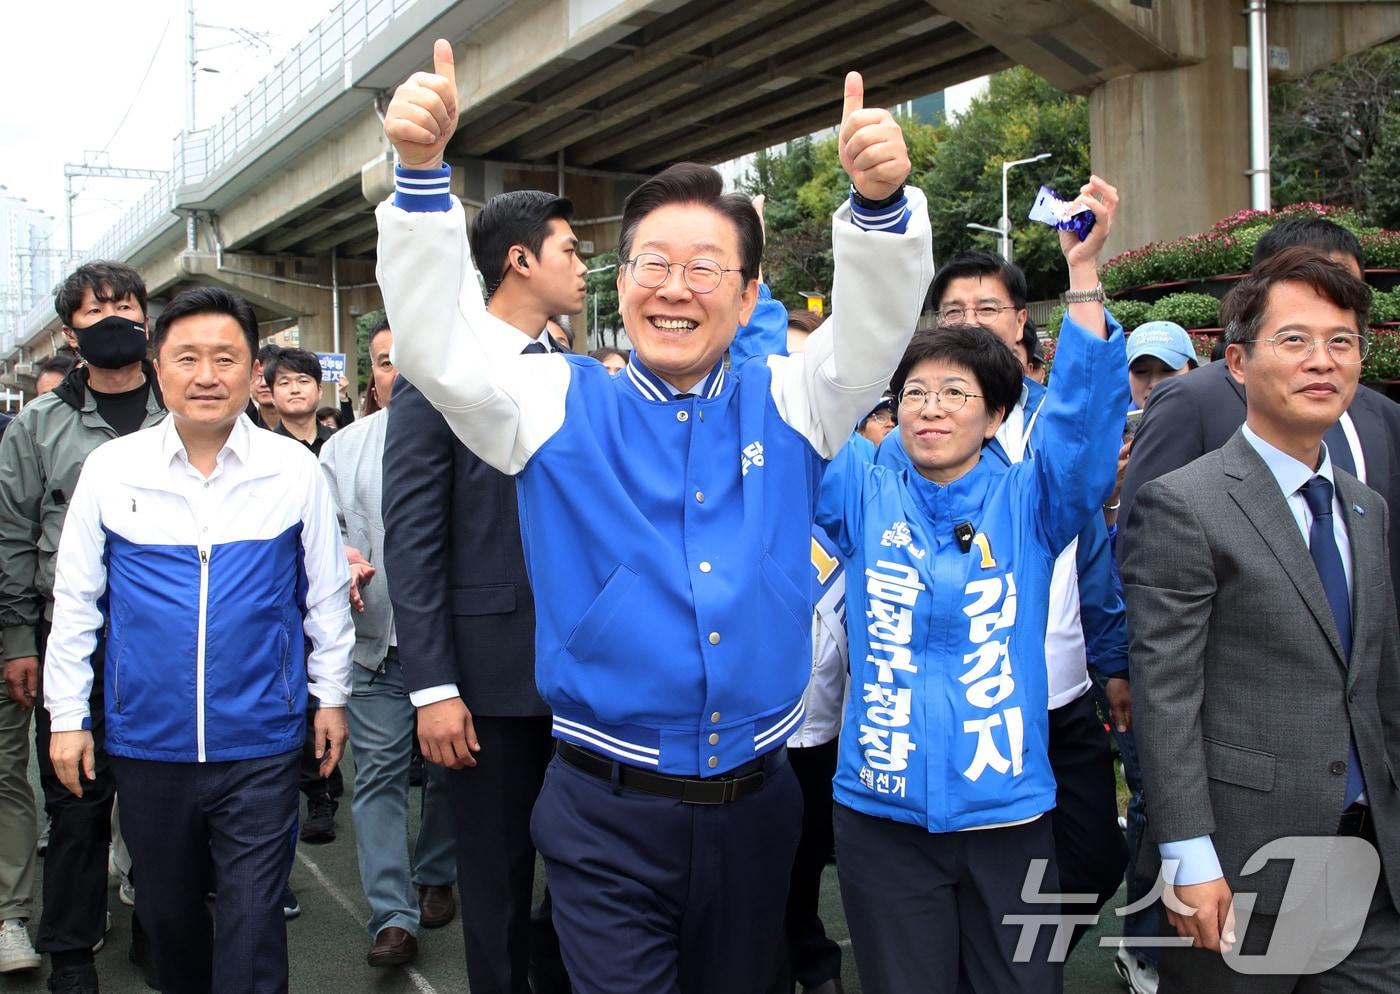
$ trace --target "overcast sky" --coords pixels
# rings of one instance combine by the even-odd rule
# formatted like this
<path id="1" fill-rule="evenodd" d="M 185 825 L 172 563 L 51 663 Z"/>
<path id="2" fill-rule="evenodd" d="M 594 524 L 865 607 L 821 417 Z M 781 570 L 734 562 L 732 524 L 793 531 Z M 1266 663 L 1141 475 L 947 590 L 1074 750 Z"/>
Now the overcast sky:
<path id="1" fill-rule="evenodd" d="M 185 124 L 186 0 L 18 0 L 6 3 L 0 41 L 0 185 L 54 216 L 54 247 L 65 247 L 63 163 L 91 161 L 128 168 L 169 169 L 173 158 L 174 140 Z M 219 72 L 200 72 L 196 99 L 197 125 L 206 128 L 247 92 L 335 6 L 331 0 L 196 0 L 197 38 L 201 65 Z M 135 181 L 75 179 L 82 192 L 74 204 L 75 240 L 80 250 L 99 238 L 150 185 Z M 264 36 L 266 46 L 234 43 L 236 36 L 224 27 L 236 27 Z"/>

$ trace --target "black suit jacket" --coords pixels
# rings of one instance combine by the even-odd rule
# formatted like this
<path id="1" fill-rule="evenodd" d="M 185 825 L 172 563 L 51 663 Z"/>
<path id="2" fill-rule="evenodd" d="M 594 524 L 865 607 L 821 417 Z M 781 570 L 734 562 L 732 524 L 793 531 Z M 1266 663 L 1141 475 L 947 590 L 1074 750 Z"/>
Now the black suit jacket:
<path id="1" fill-rule="evenodd" d="M 1154 388 L 1135 438 L 1121 494 L 1120 522 L 1128 522 L 1134 497 L 1143 484 L 1185 466 L 1206 453 L 1221 449 L 1246 420 L 1245 390 L 1229 373 L 1225 361 L 1208 364 L 1186 375 L 1161 382 Z M 1349 409 L 1365 460 L 1367 486 L 1381 494 L 1391 509 L 1400 508 L 1400 405 L 1369 388 L 1361 387 Z M 1389 535 L 1390 567 L 1396 590 L 1400 593 L 1400 528 L 1392 528 Z"/>
<path id="2" fill-rule="evenodd" d="M 407 692 L 455 682 L 472 713 L 485 716 L 542 716 L 550 712 L 536 691 L 534 665 L 535 608 L 523 557 L 514 480 L 481 462 L 452 432 L 441 414 L 402 376 L 398 377 L 389 409 L 384 450 L 382 512 L 385 528 L 385 560 L 400 656 Z"/>

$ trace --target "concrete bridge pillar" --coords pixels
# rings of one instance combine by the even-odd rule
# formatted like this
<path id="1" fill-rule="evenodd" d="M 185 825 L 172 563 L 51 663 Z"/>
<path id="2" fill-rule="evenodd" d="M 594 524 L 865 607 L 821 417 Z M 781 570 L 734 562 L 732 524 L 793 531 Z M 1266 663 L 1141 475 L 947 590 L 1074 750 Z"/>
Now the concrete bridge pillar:
<path id="1" fill-rule="evenodd" d="M 1092 169 L 1119 188 L 1124 197 L 1107 250 L 1109 256 L 1152 240 L 1168 239 L 1207 229 L 1222 217 L 1249 206 L 1249 114 L 1247 70 L 1234 68 L 1232 47 L 1246 44 L 1246 23 L 1235 3 L 1210 3 L 1200 6 L 1205 48 L 1201 61 L 1177 67 L 1135 72 L 1102 82 L 1089 93 Z"/>
<path id="2" fill-rule="evenodd" d="M 186 251 L 179 257 L 180 279 L 198 284 L 223 286 L 244 296 L 265 317 L 295 319 L 299 332 L 300 347 L 315 352 L 336 352 L 329 255 L 318 259 L 225 255 L 221 269 L 214 253 Z M 373 265 L 362 260 L 339 261 L 335 264 L 339 290 L 340 332 L 339 350 L 347 355 L 347 366 L 353 371 L 356 352 L 355 316 L 383 307 L 382 298 L 374 281 Z M 323 390 L 323 403 L 335 406 L 335 385 L 327 384 Z M 358 386 L 355 375 L 350 375 L 352 401 L 358 402 Z"/>

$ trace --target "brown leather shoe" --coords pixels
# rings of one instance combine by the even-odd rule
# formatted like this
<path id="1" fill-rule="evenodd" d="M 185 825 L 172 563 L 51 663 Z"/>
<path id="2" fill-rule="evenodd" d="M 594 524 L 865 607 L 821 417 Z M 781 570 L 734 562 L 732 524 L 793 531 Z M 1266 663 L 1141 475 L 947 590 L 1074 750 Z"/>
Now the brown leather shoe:
<path id="1" fill-rule="evenodd" d="M 456 903 L 452 886 L 448 885 L 420 885 L 418 889 L 420 913 L 420 924 L 426 928 L 438 928 L 446 925 L 454 919 L 456 912 Z"/>
<path id="2" fill-rule="evenodd" d="M 367 957 L 367 964 L 377 967 L 401 965 L 411 962 L 416 956 L 418 948 L 416 937 L 404 929 L 396 926 L 389 926 L 380 930 Z"/>

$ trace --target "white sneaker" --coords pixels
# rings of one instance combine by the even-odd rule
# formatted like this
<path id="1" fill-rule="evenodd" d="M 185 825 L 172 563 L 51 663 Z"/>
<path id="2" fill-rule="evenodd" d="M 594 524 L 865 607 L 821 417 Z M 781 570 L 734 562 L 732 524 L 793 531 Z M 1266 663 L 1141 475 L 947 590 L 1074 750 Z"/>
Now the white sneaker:
<path id="1" fill-rule="evenodd" d="M 8 973 L 39 968 L 42 961 L 41 955 L 35 951 L 26 929 L 26 921 L 16 918 L 0 921 L 0 973 Z"/>
<path id="2" fill-rule="evenodd" d="M 1119 976 L 1127 983 L 1129 990 L 1135 994 L 1157 994 L 1158 986 L 1158 972 L 1156 966 L 1148 963 L 1138 957 L 1134 950 L 1125 946 L 1120 942 L 1114 961 L 1114 967 Z"/>
<path id="3" fill-rule="evenodd" d="M 112 926 L 112 917 L 110 912 L 105 913 L 104 935 L 93 945 L 92 952 L 96 954 L 101 951 L 105 944 L 105 934 L 111 930 Z"/>

